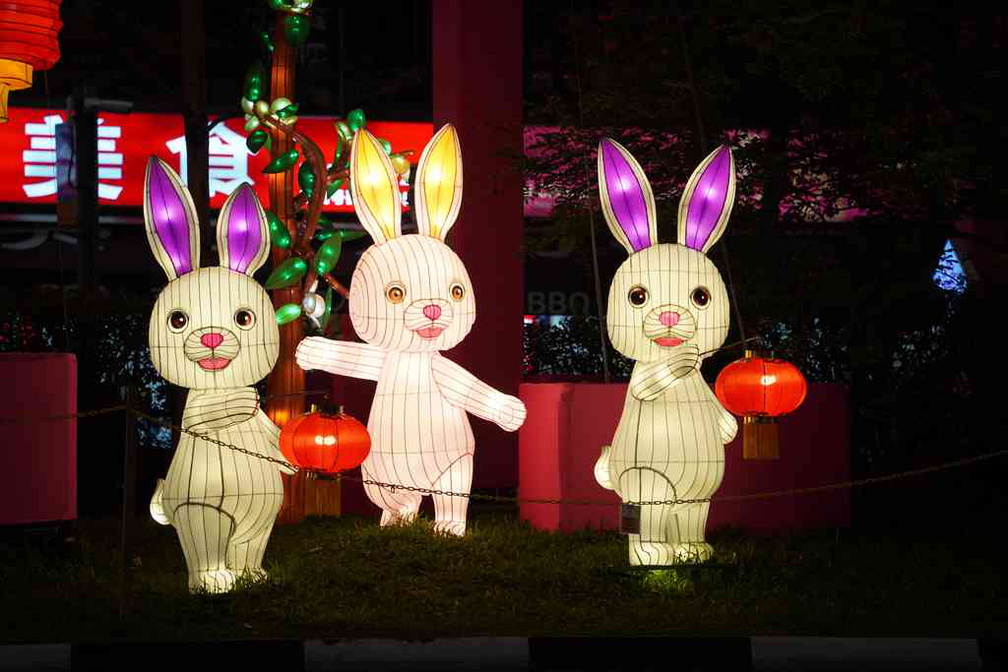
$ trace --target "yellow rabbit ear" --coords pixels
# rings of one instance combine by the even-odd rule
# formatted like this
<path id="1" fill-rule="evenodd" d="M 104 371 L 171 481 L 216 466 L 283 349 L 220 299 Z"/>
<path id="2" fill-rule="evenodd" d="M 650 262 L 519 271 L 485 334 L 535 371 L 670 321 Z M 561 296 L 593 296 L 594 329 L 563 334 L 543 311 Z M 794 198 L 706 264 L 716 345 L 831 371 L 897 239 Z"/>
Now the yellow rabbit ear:
<path id="1" fill-rule="evenodd" d="M 446 124 L 434 135 L 425 148 L 419 161 L 415 191 L 417 221 L 419 233 L 444 240 L 448 232 L 454 224 L 459 212 L 462 198 L 463 176 L 460 144 L 456 130 L 451 124 Z"/>
<path id="2" fill-rule="evenodd" d="M 401 202 L 397 176 L 385 151 L 372 134 L 365 129 L 360 129 L 355 135 L 352 145 L 350 165 L 350 184 L 353 203 L 362 225 L 377 244 L 401 235 Z"/>

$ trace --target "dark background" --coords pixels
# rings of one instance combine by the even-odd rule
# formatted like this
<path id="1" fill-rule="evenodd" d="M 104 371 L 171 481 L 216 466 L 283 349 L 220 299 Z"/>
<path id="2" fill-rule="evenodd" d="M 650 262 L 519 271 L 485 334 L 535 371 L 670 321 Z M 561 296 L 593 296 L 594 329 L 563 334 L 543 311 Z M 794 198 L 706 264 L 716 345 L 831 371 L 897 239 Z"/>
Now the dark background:
<path id="1" fill-rule="evenodd" d="M 761 333 L 777 353 L 796 363 L 811 381 L 844 383 L 852 391 L 852 473 L 861 478 L 1001 449 L 1004 435 L 998 319 L 1004 303 L 1004 47 L 1008 29 L 1006 17 L 923 3 L 806 3 L 717 1 L 671 8 L 665 3 L 525 3 L 525 124 L 558 127 L 543 142 L 549 156 L 524 162 L 530 186 L 558 193 L 558 208 L 549 220 L 526 220 L 526 293 L 560 296 L 565 314 L 581 312 L 560 328 L 527 327 L 528 377 L 602 375 L 590 231 L 595 227 L 602 292 L 623 257 L 596 209 L 593 147 L 602 133 L 622 141 L 641 162 L 655 187 L 662 239 L 672 236 L 679 193 L 693 166 L 732 130 L 762 130 L 764 135 L 734 147 L 740 172 L 738 200 L 727 236 L 710 254 L 735 287 L 740 315 L 728 339 Z M 52 241 L 27 252 L 0 251 L 0 350 L 74 350 L 81 358 L 81 408 L 115 403 L 120 383 L 140 381 L 145 403 L 162 414 L 168 411 L 166 389 L 146 361 L 146 313 L 163 282 L 138 224 L 106 225 L 96 269 L 101 292 L 85 302 L 75 292 L 75 246 Z M 298 64 L 298 99 L 302 114 L 339 114 L 361 106 L 373 120 L 428 120 L 432 115 L 429 2 L 317 3 L 311 35 Z M 64 0 L 60 63 L 11 100 L 17 106 L 64 107 L 66 97 L 86 87 L 92 96 L 132 101 L 136 111 L 176 112 L 182 110 L 182 50 L 199 26 L 182 26 L 179 3 Z M 855 526 L 924 527 L 1003 524 L 1005 460 L 854 493 Z M 271 27 L 266 2 L 204 1 L 206 104 L 209 117 L 237 114 L 244 72 L 262 53 L 257 34 Z M 81 514 L 112 513 L 120 500 L 116 448 L 107 439 L 122 433 L 113 418 L 80 424 Z M 947 241 L 977 253 L 963 288 L 943 291 L 932 278 Z M 344 254 L 335 274 L 348 279 L 361 241 Z M 162 472 L 171 451 L 150 452 L 147 476 Z M 33 225 L 1 223 L 0 239 L 13 241 Z M 740 352 L 714 356 L 704 372 L 711 378 Z M 165 435 L 142 425 L 143 445 L 167 445 Z M 612 377 L 626 375 L 626 362 L 609 353 Z M 841 221 L 840 196 L 860 215 Z M 33 211 L 6 205 L 8 215 Z M 981 223 L 965 234 L 962 221 Z"/>

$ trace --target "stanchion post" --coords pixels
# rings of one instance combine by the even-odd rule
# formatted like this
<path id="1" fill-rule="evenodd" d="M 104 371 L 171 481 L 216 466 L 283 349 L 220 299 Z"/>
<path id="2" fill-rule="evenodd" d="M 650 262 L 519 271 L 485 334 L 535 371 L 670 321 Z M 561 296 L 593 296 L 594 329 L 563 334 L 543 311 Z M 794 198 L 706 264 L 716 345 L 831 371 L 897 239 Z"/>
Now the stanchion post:
<path id="1" fill-rule="evenodd" d="M 135 385 L 131 382 L 122 389 L 125 405 L 125 427 L 123 469 L 123 486 L 119 577 L 120 597 L 119 622 L 126 620 L 128 577 L 127 566 L 129 554 L 128 549 L 129 529 L 135 518 L 136 500 L 136 422 L 134 412 L 137 406 L 136 399 L 137 395 Z"/>

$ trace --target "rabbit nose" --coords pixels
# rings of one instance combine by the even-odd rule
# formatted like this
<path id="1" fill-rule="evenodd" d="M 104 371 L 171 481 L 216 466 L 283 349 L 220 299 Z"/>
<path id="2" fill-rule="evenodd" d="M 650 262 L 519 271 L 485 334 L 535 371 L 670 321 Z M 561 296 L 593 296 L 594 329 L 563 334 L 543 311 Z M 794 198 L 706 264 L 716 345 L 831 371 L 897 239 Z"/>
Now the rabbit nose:
<path id="1" fill-rule="evenodd" d="M 437 319 L 441 313 L 441 309 L 439 305 L 433 304 L 429 304 L 423 308 L 423 314 L 429 319 L 433 321 Z"/>
<path id="2" fill-rule="evenodd" d="M 224 338 L 222 334 L 211 332 L 201 335 L 200 341 L 205 346 L 212 349 L 217 347 L 223 342 Z"/>
<path id="3" fill-rule="evenodd" d="M 671 327 L 676 325 L 680 320 L 680 316 L 677 312 L 669 311 L 664 311 L 659 316 L 659 320 L 664 326 Z"/>

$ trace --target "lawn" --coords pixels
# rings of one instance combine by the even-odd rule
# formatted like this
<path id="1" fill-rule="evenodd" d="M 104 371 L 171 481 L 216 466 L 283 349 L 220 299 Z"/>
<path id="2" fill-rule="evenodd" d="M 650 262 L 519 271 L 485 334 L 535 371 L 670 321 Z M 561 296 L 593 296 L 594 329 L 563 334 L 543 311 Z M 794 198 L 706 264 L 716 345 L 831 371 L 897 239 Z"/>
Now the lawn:
<path id="1" fill-rule="evenodd" d="M 627 564 L 625 539 L 614 533 L 545 534 L 519 522 L 513 511 L 476 509 L 466 538 L 435 537 L 426 519 L 404 528 L 380 529 L 374 520 L 352 517 L 317 519 L 275 529 L 266 557 L 271 579 L 221 596 L 190 596 L 186 591 L 183 559 L 173 531 L 143 518 L 136 524 L 129 570 L 130 596 L 125 622 L 119 625 L 118 521 L 111 519 L 79 521 L 76 541 L 68 547 L 19 538 L 3 542 L 0 580 L 3 586 L 2 639 L 5 643 L 98 640 L 114 637 L 153 639 L 264 638 L 334 639 L 373 636 L 421 639 L 445 636 L 729 634 L 972 636 L 1006 631 L 1008 607 L 1001 588 L 1006 566 L 1001 548 L 985 538 L 938 541 L 836 532 L 753 538 L 728 530 L 710 535 L 718 554 L 714 566 L 661 572 L 631 570 Z"/>

